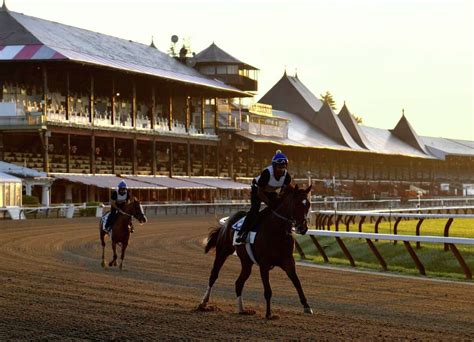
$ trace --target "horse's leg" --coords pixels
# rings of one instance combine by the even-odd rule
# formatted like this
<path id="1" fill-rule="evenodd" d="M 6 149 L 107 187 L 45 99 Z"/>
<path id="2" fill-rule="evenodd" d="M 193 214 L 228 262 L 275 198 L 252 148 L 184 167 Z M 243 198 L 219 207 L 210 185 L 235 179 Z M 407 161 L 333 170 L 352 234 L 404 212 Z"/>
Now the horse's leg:
<path id="1" fill-rule="evenodd" d="M 113 258 L 113 259 L 109 264 L 110 268 L 112 266 L 117 266 L 117 261 L 116 263 L 117 258 L 116 247 L 116 242 L 112 241 Z"/>
<path id="2" fill-rule="evenodd" d="M 229 255 L 222 252 L 217 252 L 216 255 L 209 279 L 208 286 L 204 295 L 198 307 L 198 309 L 204 310 L 209 302 L 211 290 L 214 284 L 218 277 L 219 273 L 220 270 Z"/>
<path id="3" fill-rule="evenodd" d="M 260 265 L 260 273 L 264 288 L 264 296 L 266 300 L 266 316 L 265 314 L 266 319 L 277 319 L 280 317 L 276 315 L 272 315 L 271 308 L 271 303 L 272 291 L 269 279 L 269 267 L 264 266 Z"/>
<path id="4" fill-rule="evenodd" d="M 292 282 L 297 291 L 300 301 L 304 308 L 304 313 L 313 314 L 313 310 L 312 309 L 307 302 L 307 300 L 304 293 L 298 276 L 296 272 L 296 268 L 294 258 L 293 260 L 289 262 L 282 266 L 282 268 L 286 273 Z"/>
<path id="5" fill-rule="evenodd" d="M 121 252 L 121 259 L 119 267 L 120 270 L 122 270 L 122 266 L 123 262 L 126 249 L 128 245 L 128 243 L 122 243 Z"/>
<path id="6" fill-rule="evenodd" d="M 237 299 L 238 314 L 242 314 L 251 315 L 255 314 L 255 310 L 245 310 L 242 298 L 242 291 L 245 283 L 251 274 L 253 263 L 249 258 L 245 259 L 241 258 L 241 272 L 238 278 L 235 283 L 235 288 Z"/>
<path id="7" fill-rule="evenodd" d="M 106 268 L 105 255 L 105 245 L 104 236 L 105 234 L 103 233 L 101 228 L 100 227 L 101 232 L 100 233 L 100 238 L 102 249 L 102 260 L 101 265 L 104 269 Z"/>

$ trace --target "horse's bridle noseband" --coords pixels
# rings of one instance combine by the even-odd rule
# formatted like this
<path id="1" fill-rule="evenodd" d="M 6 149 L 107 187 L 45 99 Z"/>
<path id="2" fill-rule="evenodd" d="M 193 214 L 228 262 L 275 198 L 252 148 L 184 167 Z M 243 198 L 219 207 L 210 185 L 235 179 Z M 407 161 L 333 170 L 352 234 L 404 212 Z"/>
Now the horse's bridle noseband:
<path id="1" fill-rule="evenodd" d="M 277 211 L 283 204 L 282 202 L 275 210 L 271 209 L 272 214 L 278 218 L 279 218 L 285 221 L 290 224 L 291 228 L 295 227 L 296 229 L 296 222 L 293 217 L 293 212 L 294 200 L 295 199 L 291 198 L 290 203 L 290 213 L 291 217 L 289 218 L 282 215 L 277 212 Z"/>

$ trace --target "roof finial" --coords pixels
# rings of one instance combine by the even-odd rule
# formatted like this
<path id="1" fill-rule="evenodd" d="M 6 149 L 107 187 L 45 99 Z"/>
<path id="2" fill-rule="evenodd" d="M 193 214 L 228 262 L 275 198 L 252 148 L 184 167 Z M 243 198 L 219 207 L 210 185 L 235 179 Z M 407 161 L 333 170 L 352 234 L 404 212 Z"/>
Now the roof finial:
<path id="1" fill-rule="evenodd" d="M 157 49 L 154 43 L 154 37 L 152 34 L 150 47 Z"/>
<path id="2" fill-rule="evenodd" d="M 298 78 L 297 72 L 297 68 L 295 68 L 295 78 Z"/>
<path id="3" fill-rule="evenodd" d="M 287 74 L 287 67 L 285 64 L 284 69 L 284 76 L 288 75 Z"/>
<path id="4" fill-rule="evenodd" d="M 6 0 L 3 0 L 2 10 L 4 11 L 8 11 L 8 9 L 6 5 Z"/>
<path id="5" fill-rule="evenodd" d="M 403 107 L 402 110 L 402 116 L 405 116 Z"/>

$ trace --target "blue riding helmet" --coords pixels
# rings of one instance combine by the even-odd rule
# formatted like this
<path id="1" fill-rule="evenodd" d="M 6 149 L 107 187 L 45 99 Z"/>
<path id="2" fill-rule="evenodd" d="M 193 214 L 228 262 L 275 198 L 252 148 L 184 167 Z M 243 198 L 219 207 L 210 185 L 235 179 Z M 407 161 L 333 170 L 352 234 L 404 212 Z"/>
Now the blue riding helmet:
<path id="1" fill-rule="evenodd" d="M 127 186 L 125 182 L 123 181 L 121 181 L 118 185 L 118 189 L 127 189 Z"/>
<path id="2" fill-rule="evenodd" d="M 282 165 L 283 164 L 288 164 L 288 158 L 280 151 L 282 150 L 277 150 L 276 153 L 272 159 L 272 164 Z"/>

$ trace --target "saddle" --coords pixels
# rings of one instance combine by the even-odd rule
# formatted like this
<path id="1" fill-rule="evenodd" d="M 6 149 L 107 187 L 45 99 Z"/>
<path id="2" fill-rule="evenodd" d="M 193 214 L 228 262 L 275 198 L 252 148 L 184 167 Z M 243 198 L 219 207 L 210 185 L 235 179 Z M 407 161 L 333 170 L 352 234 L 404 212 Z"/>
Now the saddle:
<path id="1" fill-rule="evenodd" d="M 251 229 L 247 235 L 246 243 L 253 244 L 256 236 L 261 226 L 263 219 L 269 215 L 270 211 L 267 207 L 259 212 L 258 216 L 253 224 Z M 237 240 L 239 233 L 241 229 L 246 216 L 244 216 L 233 224 L 231 228 L 234 230 L 233 243 L 234 246 L 244 244 L 244 242 L 238 242 Z"/>

